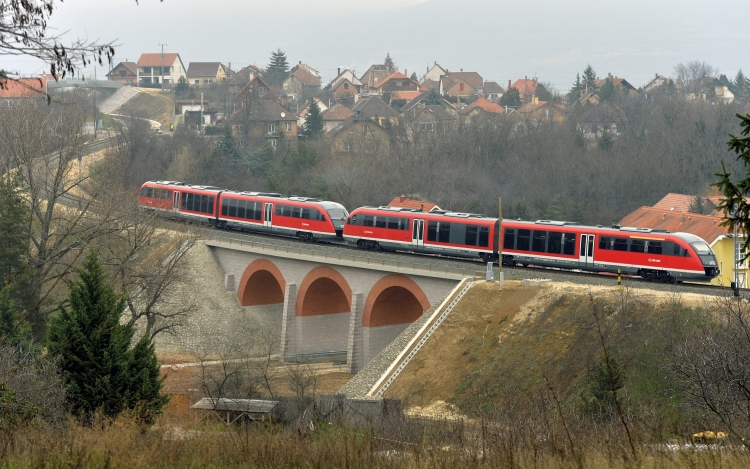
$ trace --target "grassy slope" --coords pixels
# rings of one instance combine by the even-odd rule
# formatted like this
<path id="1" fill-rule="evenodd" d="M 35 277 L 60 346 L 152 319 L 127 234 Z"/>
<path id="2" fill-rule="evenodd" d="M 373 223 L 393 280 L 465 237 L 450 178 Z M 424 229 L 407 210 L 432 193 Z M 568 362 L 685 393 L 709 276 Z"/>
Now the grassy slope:
<path id="1" fill-rule="evenodd" d="M 572 395 L 576 384 L 603 355 L 594 313 L 594 305 L 600 318 L 607 345 L 624 366 L 628 379 L 625 393 L 640 402 L 656 399 L 659 388 L 659 361 L 675 316 L 671 311 L 686 312 L 669 304 L 668 298 L 630 297 L 613 292 L 594 293 L 594 303 L 586 290 L 566 291 L 520 287 L 519 282 L 508 281 L 503 289 L 491 284 L 479 284 L 469 291 L 415 358 L 388 390 L 387 397 L 407 398 L 407 405 L 429 406 L 439 401 L 452 402 L 464 411 L 495 405 L 501 402 L 523 402 L 525 398 L 546 388 L 545 374 L 563 399 Z"/>
<path id="2" fill-rule="evenodd" d="M 143 117 L 160 122 L 164 126 L 168 128 L 171 118 L 175 100 L 174 92 L 164 92 L 147 89 L 140 89 L 141 93 L 130 99 L 122 106 L 115 111 L 115 114 L 127 115 L 131 113 L 139 117 Z"/>

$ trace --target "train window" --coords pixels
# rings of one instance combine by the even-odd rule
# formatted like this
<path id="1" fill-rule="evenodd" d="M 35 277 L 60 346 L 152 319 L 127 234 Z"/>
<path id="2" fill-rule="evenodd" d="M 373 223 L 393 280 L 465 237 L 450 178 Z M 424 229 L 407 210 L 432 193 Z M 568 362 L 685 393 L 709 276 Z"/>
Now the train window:
<path id="1" fill-rule="evenodd" d="M 568 255 L 575 255 L 576 235 L 575 233 L 565 233 L 563 239 L 563 254 Z"/>
<path id="2" fill-rule="evenodd" d="M 280 204 L 276 204 L 275 207 L 274 211 L 274 215 L 281 216 L 282 214 L 282 205 Z"/>
<path id="3" fill-rule="evenodd" d="M 711 250 L 707 243 L 706 243 L 702 241 L 697 241 L 690 244 L 698 255 L 709 255 L 711 254 Z M 740 251 L 743 252 L 744 250 Z"/>
<path id="4" fill-rule="evenodd" d="M 624 238 L 615 238 L 613 244 L 613 250 L 618 251 L 625 251 L 629 250 L 627 248 L 628 240 Z"/>
<path id="5" fill-rule="evenodd" d="M 375 227 L 382 228 L 386 228 L 387 226 L 387 217 L 380 216 L 375 218 Z"/>
<path id="6" fill-rule="evenodd" d="M 676 256 L 680 256 L 681 254 L 681 247 L 676 243 L 671 243 L 673 247 L 672 250 L 667 249 L 667 254 L 669 255 Z"/>
<path id="7" fill-rule="evenodd" d="M 489 227 L 484 226 L 480 226 L 479 231 L 479 241 L 478 246 L 481 247 L 489 247 Z"/>
<path id="8" fill-rule="evenodd" d="M 691 257 L 690 251 L 684 248 L 681 248 L 681 253 L 682 257 Z"/>
<path id="9" fill-rule="evenodd" d="M 207 196 L 208 202 L 208 210 L 206 213 L 213 215 L 214 214 L 215 198 L 214 196 Z"/>
<path id="10" fill-rule="evenodd" d="M 226 198 L 222 198 L 221 201 L 221 215 L 223 216 L 227 216 L 228 208 L 228 199 Z"/>
<path id="11" fill-rule="evenodd" d="M 282 216 L 287 217 L 291 217 L 292 215 L 292 207 L 287 205 L 282 205 Z"/>
<path id="12" fill-rule="evenodd" d="M 401 222 L 400 229 L 406 231 L 408 231 L 409 230 L 410 220 L 406 218 L 401 218 Z"/>
<path id="13" fill-rule="evenodd" d="M 503 249 L 515 249 L 515 244 L 516 230 L 514 229 L 506 228 L 504 238 L 503 245 Z"/>
<path id="14" fill-rule="evenodd" d="M 599 249 L 602 250 L 610 250 L 611 246 L 610 239 L 611 238 L 607 237 L 600 236 L 599 243 Z"/>
<path id="15" fill-rule="evenodd" d="M 659 241 L 648 241 L 647 253 L 651 254 L 662 254 L 662 243 Z"/>
<path id="16" fill-rule="evenodd" d="M 535 252 L 544 253 L 546 247 L 547 233 L 546 231 L 534 230 L 533 235 L 532 247 L 532 251 Z"/>
<path id="17" fill-rule="evenodd" d="M 387 228 L 392 229 L 398 230 L 400 225 L 400 219 L 391 217 L 389 218 L 388 219 L 388 224 Z"/>
<path id="18" fill-rule="evenodd" d="M 236 217 L 239 218 L 245 218 L 246 212 L 245 200 L 237 200 L 237 213 Z"/>
<path id="19" fill-rule="evenodd" d="M 530 247 L 530 230 L 526 229 L 519 229 L 517 237 L 517 250 L 528 251 Z"/>
<path id="20" fill-rule="evenodd" d="M 645 240 L 633 239 L 631 239 L 630 248 L 630 252 L 634 252 L 643 253 L 645 252 Z"/>
<path id="21" fill-rule="evenodd" d="M 301 218 L 309 220 L 310 218 L 310 209 L 308 208 L 302 208 L 301 214 Z"/>
<path id="22" fill-rule="evenodd" d="M 291 216 L 294 218 L 300 218 L 301 216 L 301 208 L 299 207 L 292 207 Z"/>
<path id="23" fill-rule="evenodd" d="M 356 213 L 355 215 L 351 215 L 347 221 L 347 224 L 350 225 L 357 225 L 356 220 Z"/>
<path id="24" fill-rule="evenodd" d="M 435 221 L 428 221 L 427 236 L 427 240 L 430 241 L 437 241 L 437 227 L 438 223 Z"/>
<path id="25" fill-rule="evenodd" d="M 562 243 L 562 233 L 558 232 L 549 232 L 548 246 L 547 253 L 559 254 L 561 253 Z"/>
<path id="26" fill-rule="evenodd" d="M 190 193 L 184 193 L 184 191 L 181 197 L 181 209 L 183 210 L 187 210 L 187 205 L 189 198 Z"/>
<path id="27" fill-rule="evenodd" d="M 372 227 L 374 226 L 374 221 L 375 217 L 371 215 L 365 215 L 364 219 L 364 223 L 363 226 Z"/>
<path id="28" fill-rule="evenodd" d="M 450 237 L 451 223 L 445 222 L 439 222 L 439 242 L 444 243 L 450 243 Z"/>
<path id="29" fill-rule="evenodd" d="M 465 234 L 464 245 L 471 246 L 477 246 L 477 239 L 478 225 L 466 225 L 466 230 Z"/>
<path id="30" fill-rule="evenodd" d="M 259 221 L 262 220 L 264 203 L 262 202 L 256 202 L 255 205 L 255 215 L 254 219 Z"/>
<path id="31" fill-rule="evenodd" d="M 228 208 L 228 216 L 233 217 L 237 217 L 237 212 L 238 200 L 236 199 L 231 199 L 229 200 L 230 204 Z"/>

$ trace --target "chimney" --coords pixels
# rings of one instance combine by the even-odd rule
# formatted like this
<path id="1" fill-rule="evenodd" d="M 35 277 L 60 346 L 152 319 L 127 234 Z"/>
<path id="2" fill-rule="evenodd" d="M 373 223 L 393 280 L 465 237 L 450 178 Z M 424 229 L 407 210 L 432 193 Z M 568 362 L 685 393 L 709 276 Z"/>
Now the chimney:
<path id="1" fill-rule="evenodd" d="M 682 222 L 686 221 L 685 220 L 685 212 L 682 212 Z"/>
<path id="2" fill-rule="evenodd" d="M 399 199 L 401 204 L 402 203 L 406 200 L 406 198 L 403 194 L 402 197 L 401 195 Z"/>
<path id="3" fill-rule="evenodd" d="M 436 61 L 434 61 L 434 65 L 436 65 Z"/>
<path id="4" fill-rule="evenodd" d="M 460 72 L 463 72 L 463 70 L 461 67 Z"/>
<path id="5" fill-rule="evenodd" d="M 340 66 L 337 70 L 338 74 L 337 72 L 337 76 L 341 74 L 341 71 Z"/>
<path id="6" fill-rule="evenodd" d="M 658 76 L 658 73 L 655 73 L 655 78 L 658 78 L 659 74 Z"/>
<path id="7" fill-rule="evenodd" d="M 511 86 L 511 81 L 509 78 L 508 85 L 508 90 L 510 89 L 512 85 Z"/>
<path id="8" fill-rule="evenodd" d="M 525 80 L 528 80 L 528 76 L 525 76 Z"/>
<path id="9" fill-rule="evenodd" d="M 408 74 L 408 70 L 406 69 L 405 68 L 404 75 L 408 77 L 409 76 Z"/>
<path id="10" fill-rule="evenodd" d="M 300 66 L 302 64 L 300 59 L 299 64 Z"/>

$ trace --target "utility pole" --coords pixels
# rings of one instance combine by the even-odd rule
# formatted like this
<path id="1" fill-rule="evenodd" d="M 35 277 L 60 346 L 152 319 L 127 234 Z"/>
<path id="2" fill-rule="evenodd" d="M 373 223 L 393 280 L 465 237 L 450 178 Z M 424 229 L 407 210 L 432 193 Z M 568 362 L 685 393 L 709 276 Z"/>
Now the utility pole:
<path id="1" fill-rule="evenodd" d="M 164 91 L 164 73 L 163 75 L 164 67 L 164 46 L 168 45 L 167 43 L 161 44 L 160 42 L 161 50 L 161 63 L 160 74 L 161 78 L 162 91 Z"/>

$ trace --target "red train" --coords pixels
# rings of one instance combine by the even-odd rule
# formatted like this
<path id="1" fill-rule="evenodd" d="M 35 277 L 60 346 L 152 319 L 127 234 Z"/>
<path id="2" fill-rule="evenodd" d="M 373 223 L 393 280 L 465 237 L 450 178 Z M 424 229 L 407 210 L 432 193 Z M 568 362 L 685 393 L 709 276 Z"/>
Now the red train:
<path id="1" fill-rule="evenodd" d="M 148 181 L 142 185 L 139 197 L 139 205 L 147 208 L 168 212 L 172 217 L 194 221 L 201 221 L 220 228 L 226 227 L 293 236 L 306 240 L 334 241 L 341 240 L 344 223 L 349 213 L 341 204 L 313 198 L 295 197 L 284 197 L 278 193 L 238 192 L 210 186 L 195 186 L 184 183 L 165 181 Z"/>
<path id="2" fill-rule="evenodd" d="M 705 241 L 698 237 L 687 233 L 672 233 L 662 230 L 613 226 L 609 228 L 585 226 L 577 223 L 542 220 L 536 222 L 502 221 L 502 261 L 504 265 L 533 265 L 596 272 L 617 272 L 666 281 L 709 281 L 719 274 L 715 255 Z M 343 239 L 362 248 L 380 248 L 388 250 L 400 250 L 499 261 L 500 239 L 500 224 L 498 219 L 472 214 L 444 212 L 422 212 L 411 209 L 388 207 L 361 207 L 352 212 L 344 228 Z"/>

